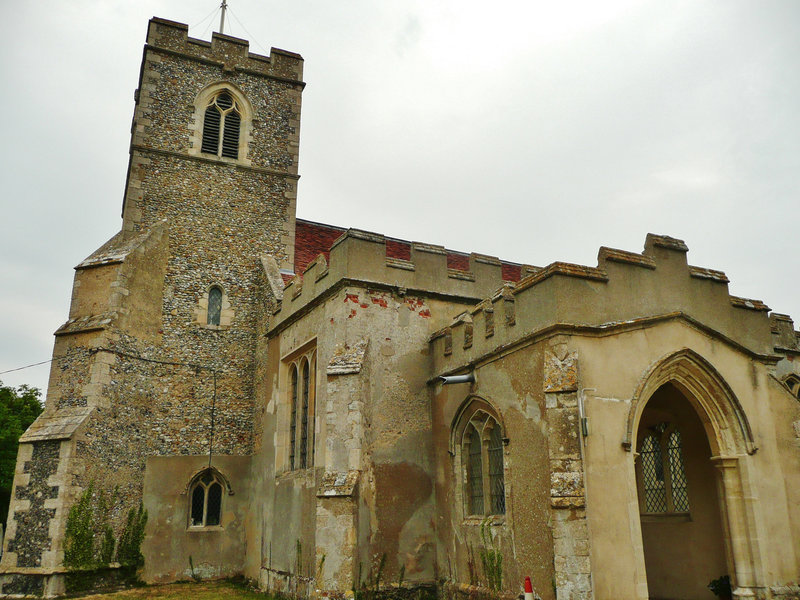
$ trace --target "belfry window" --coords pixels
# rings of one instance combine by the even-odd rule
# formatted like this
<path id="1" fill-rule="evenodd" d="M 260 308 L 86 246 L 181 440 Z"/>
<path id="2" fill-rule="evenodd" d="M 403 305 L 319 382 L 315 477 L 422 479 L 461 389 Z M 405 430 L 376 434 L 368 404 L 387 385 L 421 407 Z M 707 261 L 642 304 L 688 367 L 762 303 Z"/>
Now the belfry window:
<path id="1" fill-rule="evenodd" d="M 670 513 L 689 513 L 688 488 L 682 452 L 681 432 L 677 429 L 669 427 L 668 423 L 661 423 L 649 429 L 648 433 L 641 439 L 639 452 L 640 462 L 639 474 L 641 487 L 643 491 L 642 512 L 647 514 Z"/>
<path id="2" fill-rule="evenodd" d="M 223 491 L 223 483 L 213 470 L 209 469 L 199 475 L 190 488 L 190 527 L 197 527 L 220 526 Z"/>
<path id="3" fill-rule="evenodd" d="M 481 409 L 473 409 L 462 414 L 461 422 L 455 429 L 461 432 L 460 459 L 462 473 L 464 510 L 467 516 L 502 515 L 506 513 L 504 475 L 504 441 L 500 424 L 497 419 Z"/>
<path id="4" fill-rule="evenodd" d="M 237 102 L 229 92 L 223 90 L 213 96 L 206 107 L 204 115 L 201 151 L 207 154 L 236 159 L 239 157 L 239 143 L 241 124 L 241 110 Z"/>
<path id="5" fill-rule="evenodd" d="M 219 326 L 221 317 L 222 305 L 222 290 L 217 286 L 212 286 L 209 291 L 208 296 L 208 301 L 207 324 Z"/>

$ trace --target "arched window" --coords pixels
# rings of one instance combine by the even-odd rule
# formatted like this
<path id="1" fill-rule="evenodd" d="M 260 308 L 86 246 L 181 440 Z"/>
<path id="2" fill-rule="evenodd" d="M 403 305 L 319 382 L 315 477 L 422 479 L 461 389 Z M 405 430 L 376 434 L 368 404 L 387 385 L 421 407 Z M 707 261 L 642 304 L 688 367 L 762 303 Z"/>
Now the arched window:
<path id="1" fill-rule="evenodd" d="M 688 489 L 682 452 L 682 443 L 680 431 L 666 423 L 660 423 L 655 426 L 641 439 L 639 452 L 640 458 L 639 473 L 643 492 L 642 513 L 689 513 Z"/>
<path id="2" fill-rule="evenodd" d="M 220 478 L 211 468 L 197 476 L 190 488 L 190 527 L 198 527 L 219 526 L 221 513 L 224 482 Z"/>
<path id="3" fill-rule="evenodd" d="M 221 317 L 222 305 L 222 290 L 217 286 L 213 286 L 209 289 L 208 298 L 207 324 L 219 326 Z"/>
<path id="4" fill-rule="evenodd" d="M 301 390 L 302 396 L 302 404 L 300 424 L 301 429 L 300 446 L 300 463 L 299 468 L 305 468 L 307 467 L 309 417 L 309 363 L 305 359 L 302 364 L 302 386 Z"/>
<path id="5" fill-rule="evenodd" d="M 315 352 L 311 350 L 294 359 L 288 366 L 289 389 L 288 396 L 289 408 L 288 412 L 289 430 L 288 468 L 292 470 L 309 468 L 314 466 L 315 425 L 315 383 L 316 359 Z"/>
<path id="6" fill-rule="evenodd" d="M 239 143 L 241 124 L 241 108 L 230 92 L 223 90 L 211 97 L 206 107 L 203 122 L 203 127 L 201 151 L 208 154 L 236 159 L 239 157 Z"/>
<path id="7" fill-rule="evenodd" d="M 502 515 L 506 512 L 504 477 L 505 473 L 504 456 L 504 442 L 501 425 L 488 403 L 474 398 L 460 413 L 454 421 L 454 435 L 461 440 L 455 447 L 459 460 L 462 482 L 462 495 L 465 514 L 469 516 Z"/>
<path id="8" fill-rule="evenodd" d="M 794 374 L 790 374 L 784 379 L 784 383 L 789 390 L 791 394 L 800 400 L 800 377 Z"/>
<path id="9" fill-rule="evenodd" d="M 290 368 L 291 372 L 291 405 L 290 428 L 290 454 L 289 461 L 290 469 L 296 468 L 295 459 L 296 434 L 297 424 L 297 411 L 298 389 L 298 377 L 297 366 L 293 364 Z"/>

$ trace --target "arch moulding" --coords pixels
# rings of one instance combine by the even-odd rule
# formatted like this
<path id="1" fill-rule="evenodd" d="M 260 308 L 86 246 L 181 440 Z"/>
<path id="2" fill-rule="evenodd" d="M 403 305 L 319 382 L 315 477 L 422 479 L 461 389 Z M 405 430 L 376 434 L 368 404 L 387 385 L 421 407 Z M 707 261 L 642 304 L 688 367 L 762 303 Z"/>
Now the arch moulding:
<path id="1" fill-rule="evenodd" d="M 753 455 L 757 450 L 749 422 L 734 392 L 712 364 L 696 352 L 687 347 L 656 360 L 642 378 L 632 399 L 627 421 L 626 434 L 621 446 L 627 451 L 632 451 L 638 424 L 645 405 L 658 388 L 667 383 L 671 383 L 681 391 L 694 408 L 704 425 L 713 456 Z"/>

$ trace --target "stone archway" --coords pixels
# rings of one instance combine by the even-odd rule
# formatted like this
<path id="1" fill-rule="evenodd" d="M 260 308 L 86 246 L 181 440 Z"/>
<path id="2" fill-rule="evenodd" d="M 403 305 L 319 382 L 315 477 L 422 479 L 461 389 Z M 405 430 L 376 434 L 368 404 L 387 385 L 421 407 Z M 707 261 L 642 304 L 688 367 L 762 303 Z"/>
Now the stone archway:
<path id="1" fill-rule="evenodd" d="M 670 558 L 675 546 L 660 554 L 654 553 L 652 540 L 656 534 L 646 519 L 631 524 L 641 535 L 644 543 L 650 538 L 649 549 L 643 543 L 641 561 L 646 571 L 650 597 L 679 598 L 710 597 L 707 589 L 704 596 L 697 596 L 699 584 L 705 585 L 713 578 L 726 573 L 730 575 L 734 588 L 734 598 L 761 598 L 764 586 L 762 546 L 757 511 L 758 498 L 748 476 L 749 456 L 757 451 L 748 420 L 738 400 L 726 382 L 709 362 L 690 349 L 683 349 L 658 360 L 643 377 L 632 400 L 623 447 L 637 458 L 637 486 L 642 487 L 642 443 L 648 429 L 671 419 L 692 431 L 691 466 L 687 462 L 687 473 L 695 471 L 694 479 L 705 479 L 695 496 L 702 499 L 698 507 L 704 515 L 701 526 L 693 532 L 694 537 L 704 535 L 723 538 L 721 548 L 711 539 L 709 545 L 710 551 L 724 554 L 724 562 L 707 561 L 703 569 L 726 569 L 704 580 L 708 573 L 693 572 L 696 579 L 687 587 L 694 596 L 675 591 L 676 578 L 664 577 L 664 573 L 685 568 Z M 691 489 L 688 502 L 693 502 Z M 719 524 L 714 526 L 715 514 Z"/>
<path id="2" fill-rule="evenodd" d="M 642 412 L 636 437 L 636 471 L 646 575 L 650 599 L 707 600 L 711 596 L 706 586 L 711 580 L 729 573 L 717 485 L 717 470 L 711 460 L 711 450 L 701 421 L 691 404 L 674 385 L 668 383 L 661 386 L 648 400 Z"/>

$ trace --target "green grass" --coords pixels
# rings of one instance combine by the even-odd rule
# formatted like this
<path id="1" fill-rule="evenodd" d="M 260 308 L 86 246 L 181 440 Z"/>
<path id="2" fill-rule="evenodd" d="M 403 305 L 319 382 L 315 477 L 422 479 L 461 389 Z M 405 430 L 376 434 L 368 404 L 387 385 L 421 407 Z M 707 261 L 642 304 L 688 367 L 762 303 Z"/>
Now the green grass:
<path id="1" fill-rule="evenodd" d="M 196 583 L 190 582 L 144 587 L 112 593 L 88 595 L 80 598 L 95 600 L 180 600 L 184 599 L 199 600 L 262 600 L 271 599 L 269 595 L 253 591 L 239 584 L 228 581 L 218 581 Z"/>

